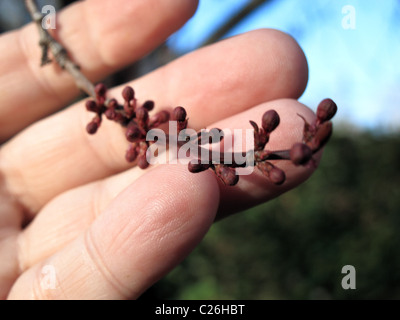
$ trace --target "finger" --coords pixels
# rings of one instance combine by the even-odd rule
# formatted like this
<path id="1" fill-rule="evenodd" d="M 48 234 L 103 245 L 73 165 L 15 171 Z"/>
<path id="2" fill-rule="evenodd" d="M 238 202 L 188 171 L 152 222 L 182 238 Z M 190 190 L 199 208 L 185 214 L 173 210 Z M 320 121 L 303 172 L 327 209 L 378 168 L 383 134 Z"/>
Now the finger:
<path id="1" fill-rule="evenodd" d="M 10 299 L 41 298 L 66 299 L 110 299 L 135 298 L 179 263 L 196 245 L 202 238 L 214 220 L 219 198 L 217 184 L 212 174 L 192 175 L 181 165 L 167 167 L 159 167 L 139 179 L 118 196 L 85 233 L 68 246 L 45 261 L 32 267 L 19 278 L 10 293 Z M 45 290 L 40 286 L 41 270 L 44 265 L 54 268 L 57 281 L 54 290 Z"/>
<path id="2" fill-rule="evenodd" d="M 17 202 L 7 191 L 4 186 L 2 177 L 0 174 L 0 252 L 0 259 L 1 263 L 0 274 L 0 300 L 4 300 L 7 296 L 8 292 L 18 275 L 18 267 L 16 253 L 16 240 L 21 230 L 21 226 L 23 222 L 23 213 Z"/>
<path id="3" fill-rule="evenodd" d="M 215 45 L 198 50 L 181 58 L 133 83 L 134 88 L 138 93 L 138 97 L 148 97 L 157 102 L 158 108 L 183 106 L 187 109 L 191 128 L 198 129 L 264 102 L 282 98 L 299 98 L 305 90 L 308 79 L 308 67 L 306 59 L 302 50 L 294 39 L 285 33 L 271 29 L 260 29 L 222 41 Z"/>
<path id="4" fill-rule="evenodd" d="M 273 160 L 272 163 L 284 171 L 286 175 L 286 179 L 284 185 L 278 185 L 266 180 L 262 173 L 256 167 L 251 175 L 244 175 L 240 176 L 240 183 L 237 188 L 226 188 L 221 185 L 221 203 L 218 218 L 220 219 L 233 213 L 244 210 L 274 198 L 294 188 L 309 178 L 316 168 L 312 166 L 294 166 L 291 161 L 283 160 Z M 290 150 L 294 144 L 303 140 L 303 135 L 304 121 L 299 115 L 303 117 L 311 124 L 315 119 L 315 114 L 307 107 L 296 100 L 286 99 L 281 99 L 264 104 L 250 110 L 243 112 L 240 117 L 232 117 L 218 122 L 212 125 L 212 127 L 224 128 L 253 129 L 249 122 L 242 119 L 251 119 L 260 125 L 262 116 L 267 110 L 276 110 L 280 117 L 280 123 L 276 130 L 271 133 L 270 140 L 264 150 Z M 318 165 L 321 156 L 321 151 L 312 157 Z"/>
<path id="5" fill-rule="evenodd" d="M 167 38 L 173 32 L 178 29 L 195 12 L 197 0 L 180 0 L 176 1 L 160 0 L 135 1 L 125 0 L 88 0 L 73 5 L 62 11 L 57 18 L 56 36 L 71 53 L 75 62 L 82 67 L 83 73 L 95 81 L 131 62 L 141 57 Z M 0 141 L 3 141 L 27 125 L 67 104 L 78 92 L 71 77 L 54 64 L 41 68 L 39 64 L 41 59 L 41 49 L 38 45 L 39 37 L 36 25 L 31 24 L 21 30 L 3 35 L 0 39 L 1 62 L 0 67 L 0 91 L 8 94 L 0 94 Z"/>
<path id="6" fill-rule="evenodd" d="M 110 203 L 120 193 L 140 177 L 148 174 L 148 170 L 141 170 L 136 167 L 115 176 L 74 189 L 62 194 L 45 206 L 33 221 L 20 235 L 18 240 L 20 251 L 20 265 L 24 270 L 52 255 L 71 242 L 87 229 L 90 225 Z M 225 187 L 220 183 L 221 199 L 218 212 L 218 219 L 267 201 L 291 189 L 303 182 L 312 174 L 313 169 L 292 166 L 288 161 L 277 161 L 276 165 L 285 170 L 287 178 L 285 183 L 281 186 L 274 185 L 256 171 L 251 176 L 241 176 L 238 185 L 234 187 Z M 281 116 L 281 123 L 271 136 L 270 142 L 266 148 L 270 150 L 280 150 L 291 147 L 295 142 L 301 141 L 302 135 L 302 119 L 296 115 L 299 113 L 309 121 L 313 121 L 314 115 L 308 108 L 296 101 L 285 99 L 263 104 L 237 115 L 216 124 L 223 128 L 250 128 L 243 122 L 245 118 L 252 119 L 260 123 L 261 116 L 265 111 L 274 108 Z M 170 171 L 170 165 L 162 165 L 162 171 Z M 180 180 L 186 179 L 185 171 Z M 207 175 L 207 172 L 193 175 Z"/>
<path id="7" fill-rule="evenodd" d="M 182 58 L 133 83 L 140 99 L 154 99 L 159 108 L 183 105 L 188 109 L 189 125 L 197 129 L 263 102 L 280 97 L 300 95 L 305 86 L 307 78 L 307 65 L 302 52 L 293 39 L 280 32 L 268 30 L 260 30 L 230 39 L 206 48 Z M 71 108 L 36 124 L 5 145 L 0 156 L 0 171 L 4 172 L 9 190 L 15 194 L 28 211 L 35 213 L 50 199 L 64 191 L 111 175 L 126 169 L 128 165 L 125 160 L 124 155 L 127 143 L 121 130 L 114 123 L 104 122 L 96 136 L 88 136 L 84 128 L 93 116 L 86 112 L 80 103 Z M 114 96 L 121 92 L 120 88 L 110 94 Z M 29 165 L 24 161 L 29 154 Z M 233 60 L 225 58 L 231 55 L 235 56 Z M 174 85 L 167 85 L 170 80 Z"/>

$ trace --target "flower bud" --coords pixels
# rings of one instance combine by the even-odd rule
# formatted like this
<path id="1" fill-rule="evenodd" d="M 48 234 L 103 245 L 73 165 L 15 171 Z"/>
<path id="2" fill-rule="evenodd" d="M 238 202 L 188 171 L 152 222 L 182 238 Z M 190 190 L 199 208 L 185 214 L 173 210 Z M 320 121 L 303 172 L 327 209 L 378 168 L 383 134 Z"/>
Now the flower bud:
<path id="1" fill-rule="evenodd" d="M 113 98 L 114 99 L 110 99 L 108 103 L 108 108 L 111 108 L 116 109 L 120 106 L 119 105 L 117 100 Z"/>
<path id="2" fill-rule="evenodd" d="M 276 129 L 276 128 L 280 123 L 280 118 L 278 114 L 275 110 L 270 110 L 266 112 L 265 112 L 262 118 L 262 127 L 266 133 L 270 133 Z"/>
<path id="3" fill-rule="evenodd" d="M 126 131 L 126 136 L 127 140 L 131 142 L 135 142 L 142 137 L 142 134 L 140 129 L 135 125 L 131 125 L 133 124 L 129 125 Z"/>
<path id="4" fill-rule="evenodd" d="M 149 163 L 146 158 L 146 154 L 145 153 L 140 155 L 139 154 L 138 161 L 138 165 L 141 169 L 145 169 L 149 167 Z"/>
<path id="5" fill-rule="evenodd" d="M 127 86 L 123 89 L 122 96 L 125 101 L 129 101 L 133 100 L 135 95 L 134 91 L 132 87 Z"/>
<path id="6" fill-rule="evenodd" d="M 127 151 L 125 157 L 128 162 L 130 162 L 130 163 L 135 161 L 138 155 L 137 147 L 136 143 L 135 143 L 131 145 Z"/>
<path id="7" fill-rule="evenodd" d="M 188 163 L 188 170 L 193 173 L 197 173 L 202 172 L 208 169 L 209 169 L 210 165 L 208 164 L 203 164 L 199 163 L 199 160 L 194 159 Z"/>
<path id="8" fill-rule="evenodd" d="M 94 112 L 98 113 L 99 111 L 99 109 L 96 102 L 92 100 L 87 100 L 85 104 L 87 111 Z"/>
<path id="9" fill-rule="evenodd" d="M 145 102 L 142 107 L 144 108 L 148 111 L 152 111 L 154 108 L 154 102 L 150 100 L 149 100 Z"/>
<path id="10" fill-rule="evenodd" d="M 333 100 L 329 99 L 323 99 L 325 100 L 321 101 L 317 109 L 317 113 L 316 113 L 318 121 L 321 123 L 328 121 L 333 118 L 337 111 L 337 106 L 335 102 Z"/>
<path id="11" fill-rule="evenodd" d="M 187 115 L 186 110 L 182 107 L 177 107 L 173 110 L 172 115 L 172 119 L 177 121 L 180 122 L 184 122 L 186 119 Z"/>
<path id="12" fill-rule="evenodd" d="M 90 121 L 92 122 L 88 123 L 87 128 L 86 126 L 86 131 L 90 134 L 95 134 L 97 131 L 99 127 L 98 123 L 94 121 Z"/>
<path id="13" fill-rule="evenodd" d="M 107 91 L 107 87 L 102 83 L 100 83 L 95 86 L 95 92 L 97 96 L 101 97 L 105 97 Z"/>
<path id="14" fill-rule="evenodd" d="M 107 119 L 111 120 L 115 120 L 117 116 L 117 113 L 113 107 L 109 107 L 104 113 Z"/>
<path id="15" fill-rule="evenodd" d="M 216 173 L 218 177 L 222 180 L 224 184 L 229 186 L 233 186 L 237 184 L 239 180 L 239 176 L 236 174 L 236 170 L 233 168 L 222 165 L 216 165 Z"/>
<path id="16" fill-rule="evenodd" d="M 276 167 L 273 167 L 269 172 L 269 178 L 271 182 L 277 185 L 280 185 L 284 183 L 286 179 L 286 175 L 285 175 L 284 171 Z"/>
<path id="17" fill-rule="evenodd" d="M 286 179 L 286 175 L 285 175 L 284 171 L 274 166 L 272 163 L 266 161 L 264 162 L 258 162 L 257 164 L 257 168 L 273 183 L 277 185 L 280 185 L 284 183 Z"/>
<path id="18" fill-rule="evenodd" d="M 293 163 L 297 166 L 300 165 L 304 165 L 311 159 L 312 155 L 312 150 L 306 144 L 302 143 L 297 143 L 295 144 L 294 144 L 290 151 L 290 158 Z"/>
<path id="19" fill-rule="evenodd" d="M 98 115 L 97 114 L 87 126 L 86 129 L 89 134 L 95 134 L 100 126 L 100 125 L 102 121 L 101 116 Z"/>

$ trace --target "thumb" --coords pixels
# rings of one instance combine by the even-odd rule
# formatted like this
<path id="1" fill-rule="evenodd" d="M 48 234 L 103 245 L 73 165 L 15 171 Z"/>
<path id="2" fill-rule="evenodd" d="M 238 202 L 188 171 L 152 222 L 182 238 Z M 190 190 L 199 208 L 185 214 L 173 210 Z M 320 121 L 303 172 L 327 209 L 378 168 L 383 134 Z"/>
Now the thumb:
<path id="1" fill-rule="evenodd" d="M 156 167 L 137 180 L 116 198 L 83 235 L 66 247 L 43 262 L 32 267 L 21 276 L 12 289 L 9 298 L 14 299 L 38 298 L 43 299 L 111 299 L 136 298 L 178 264 L 189 254 L 200 241 L 213 223 L 219 202 L 219 187 L 212 173 L 197 175 L 189 173 L 185 165 L 165 165 Z M 47 290 L 40 286 L 41 269 L 45 266 L 51 266 L 55 272 L 57 281 L 54 289 Z"/>

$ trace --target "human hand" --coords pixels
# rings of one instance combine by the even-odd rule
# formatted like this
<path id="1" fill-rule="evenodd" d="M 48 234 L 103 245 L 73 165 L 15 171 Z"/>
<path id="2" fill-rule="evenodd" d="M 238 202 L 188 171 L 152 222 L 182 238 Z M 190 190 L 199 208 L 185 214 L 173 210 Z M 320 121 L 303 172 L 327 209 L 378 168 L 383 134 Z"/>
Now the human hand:
<path id="1" fill-rule="evenodd" d="M 215 219 L 231 214 L 269 200 L 294 187 L 309 177 L 313 170 L 286 163 L 278 164 L 285 170 L 287 178 L 283 186 L 275 186 L 257 173 L 242 177 L 236 187 L 224 187 L 210 171 L 191 175 L 185 165 L 158 165 L 144 171 L 129 165 L 125 160 L 126 141 L 120 127 L 105 121 L 96 136 L 89 136 L 84 129 L 92 117 L 85 109 L 83 101 L 45 118 L 68 103 L 78 93 L 74 83 L 68 74 L 55 65 L 39 68 L 40 52 L 36 27 L 32 24 L 21 30 L 2 35 L 0 41 L 0 140 L 5 141 L 0 151 L 0 297 L 15 299 L 113 299 L 136 298 L 155 282 L 182 261 L 201 240 Z M 268 147 L 275 150 L 289 148 L 302 137 L 303 122 L 298 112 L 311 122 L 315 114 L 295 100 L 302 94 L 307 82 L 307 64 L 303 53 L 294 40 L 281 32 L 270 30 L 258 30 L 229 39 L 187 55 L 131 83 L 139 99 L 153 99 L 158 110 L 181 105 L 189 112 L 189 126 L 197 130 L 206 127 L 233 128 L 251 128 L 247 120 L 258 120 L 265 111 L 273 108 L 280 114 L 281 124 L 274 132 Z M 91 80 L 98 80 L 146 54 L 181 26 L 195 12 L 196 0 L 158 0 L 136 1 L 87 0 L 65 9 L 58 18 L 57 36 L 72 53 L 74 59 Z M 49 289 L 42 285 L 47 265 L 55 272 L 55 286 Z M 111 90 L 111 96 L 120 96 L 121 88 Z"/>

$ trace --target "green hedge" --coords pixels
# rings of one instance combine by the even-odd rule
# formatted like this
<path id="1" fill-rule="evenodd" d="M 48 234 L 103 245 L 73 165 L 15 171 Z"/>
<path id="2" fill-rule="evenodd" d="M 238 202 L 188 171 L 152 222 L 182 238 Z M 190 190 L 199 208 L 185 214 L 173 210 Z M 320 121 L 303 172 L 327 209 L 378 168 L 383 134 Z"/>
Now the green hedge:
<path id="1" fill-rule="evenodd" d="M 336 134 L 326 149 L 319 169 L 305 184 L 279 198 L 215 224 L 197 249 L 179 266 L 165 278 L 150 289 L 142 298 L 185 299 L 382 299 L 400 299 L 400 135 L 376 137 L 370 134 L 343 134 Z M 356 290 L 344 290 L 341 286 L 341 270 L 344 265 L 353 265 L 356 269 Z"/>

